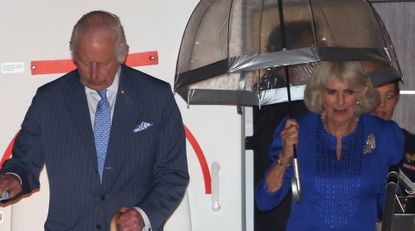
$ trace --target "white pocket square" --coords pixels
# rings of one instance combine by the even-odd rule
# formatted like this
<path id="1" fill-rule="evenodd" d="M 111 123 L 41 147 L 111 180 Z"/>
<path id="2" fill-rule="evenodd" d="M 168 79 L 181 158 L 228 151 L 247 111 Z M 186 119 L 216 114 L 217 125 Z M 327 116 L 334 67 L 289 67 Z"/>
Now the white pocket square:
<path id="1" fill-rule="evenodd" d="M 142 131 L 152 126 L 153 126 L 153 124 L 148 122 L 141 122 L 137 127 L 133 129 L 133 133 L 137 133 Z"/>

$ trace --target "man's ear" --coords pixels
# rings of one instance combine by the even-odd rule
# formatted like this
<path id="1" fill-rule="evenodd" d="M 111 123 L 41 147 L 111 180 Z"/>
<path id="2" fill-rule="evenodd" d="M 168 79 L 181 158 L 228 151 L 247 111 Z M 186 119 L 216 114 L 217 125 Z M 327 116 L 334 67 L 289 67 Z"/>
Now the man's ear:
<path id="1" fill-rule="evenodd" d="M 125 63 L 127 57 L 129 52 L 129 47 L 127 44 L 122 55 L 122 57 L 118 57 L 121 59 L 119 59 L 119 63 L 121 64 Z"/>

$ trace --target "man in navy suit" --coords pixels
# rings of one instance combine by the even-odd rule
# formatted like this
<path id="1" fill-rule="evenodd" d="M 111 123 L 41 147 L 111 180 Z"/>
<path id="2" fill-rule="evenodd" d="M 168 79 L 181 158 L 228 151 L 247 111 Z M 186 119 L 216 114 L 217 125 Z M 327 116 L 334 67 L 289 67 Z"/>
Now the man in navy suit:
<path id="1" fill-rule="evenodd" d="M 108 230 L 112 215 L 116 212 L 121 213 L 118 223 L 120 230 L 162 230 L 165 222 L 181 201 L 189 181 L 187 166 L 184 131 L 180 113 L 173 96 L 169 84 L 124 65 L 128 50 L 123 28 L 117 16 L 105 11 L 93 11 L 83 16 L 74 27 L 70 43 L 71 50 L 77 69 L 39 88 L 26 115 L 14 145 L 12 158 L 4 163 L 0 173 L 0 192 L 7 192 L 10 201 L 39 188 L 39 174 L 44 165 L 47 169 L 50 188 L 50 199 L 48 215 L 45 224 L 45 230 Z M 99 106 L 103 101 L 107 108 Z M 102 123 L 102 118 L 106 118 L 106 122 Z"/>

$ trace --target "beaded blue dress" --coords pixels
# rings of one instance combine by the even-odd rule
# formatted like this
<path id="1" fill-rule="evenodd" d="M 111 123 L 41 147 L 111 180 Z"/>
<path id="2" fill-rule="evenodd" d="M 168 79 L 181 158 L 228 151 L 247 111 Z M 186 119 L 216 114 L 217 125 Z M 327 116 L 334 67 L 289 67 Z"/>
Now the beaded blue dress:
<path id="1" fill-rule="evenodd" d="M 378 220 L 378 213 L 382 211 L 385 197 L 385 189 L 386 175 L 391 164 L 397 164 L 402 158 L 404 140 L 402 131 L 394 121 L 385 121 L 373 116 L 364 114 L 360 117 L 355 129 L 351 134 L 342 138 L 342 153 L 340 161 L 336 156 L 336 138 L 326 131 L 319 115 L 314 113 L 309 113 L 295 118 L 299 124 L 299 142 L 297 148 L 297 154 L 299 163 L 302 185 L 302 198 L 300 203 L 291 202 L 291 211 L 286 231 L 323 231 L 327 230 L 334 231 L 375 231 L 375 224 Z M 291 188 L 290 181 L 294 170 L 289 166 L 284 176 L 283 186 L 275 192 L 269 192 L 264 178 L 258 183 L 255 193 L 256 207 L 264 211 L 277 207 Z M 278 158 L 281 148 L 280 133 L 285 123 L 286 119 L 280 123 L 275 132 L 272 146 L 270 150 L 270 157 L 274 163 Z"/>

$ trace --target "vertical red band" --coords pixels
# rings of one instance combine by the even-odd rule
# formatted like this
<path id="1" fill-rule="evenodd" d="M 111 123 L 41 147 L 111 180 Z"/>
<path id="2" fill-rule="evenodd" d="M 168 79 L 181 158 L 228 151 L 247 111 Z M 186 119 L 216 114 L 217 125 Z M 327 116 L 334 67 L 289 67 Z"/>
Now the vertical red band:
<path id="1" fill-rule="evenodd" d="M 184 125 L 185 132 L 187 140 L 189 141 L 199 161 L 202 171 L 204 179 L 205 187 L 205 193 L 207 194 L 211 194 L 211 178 L 209 168 L 203 152 L 199 144 L 193 135 L 188 128 Z"/>

